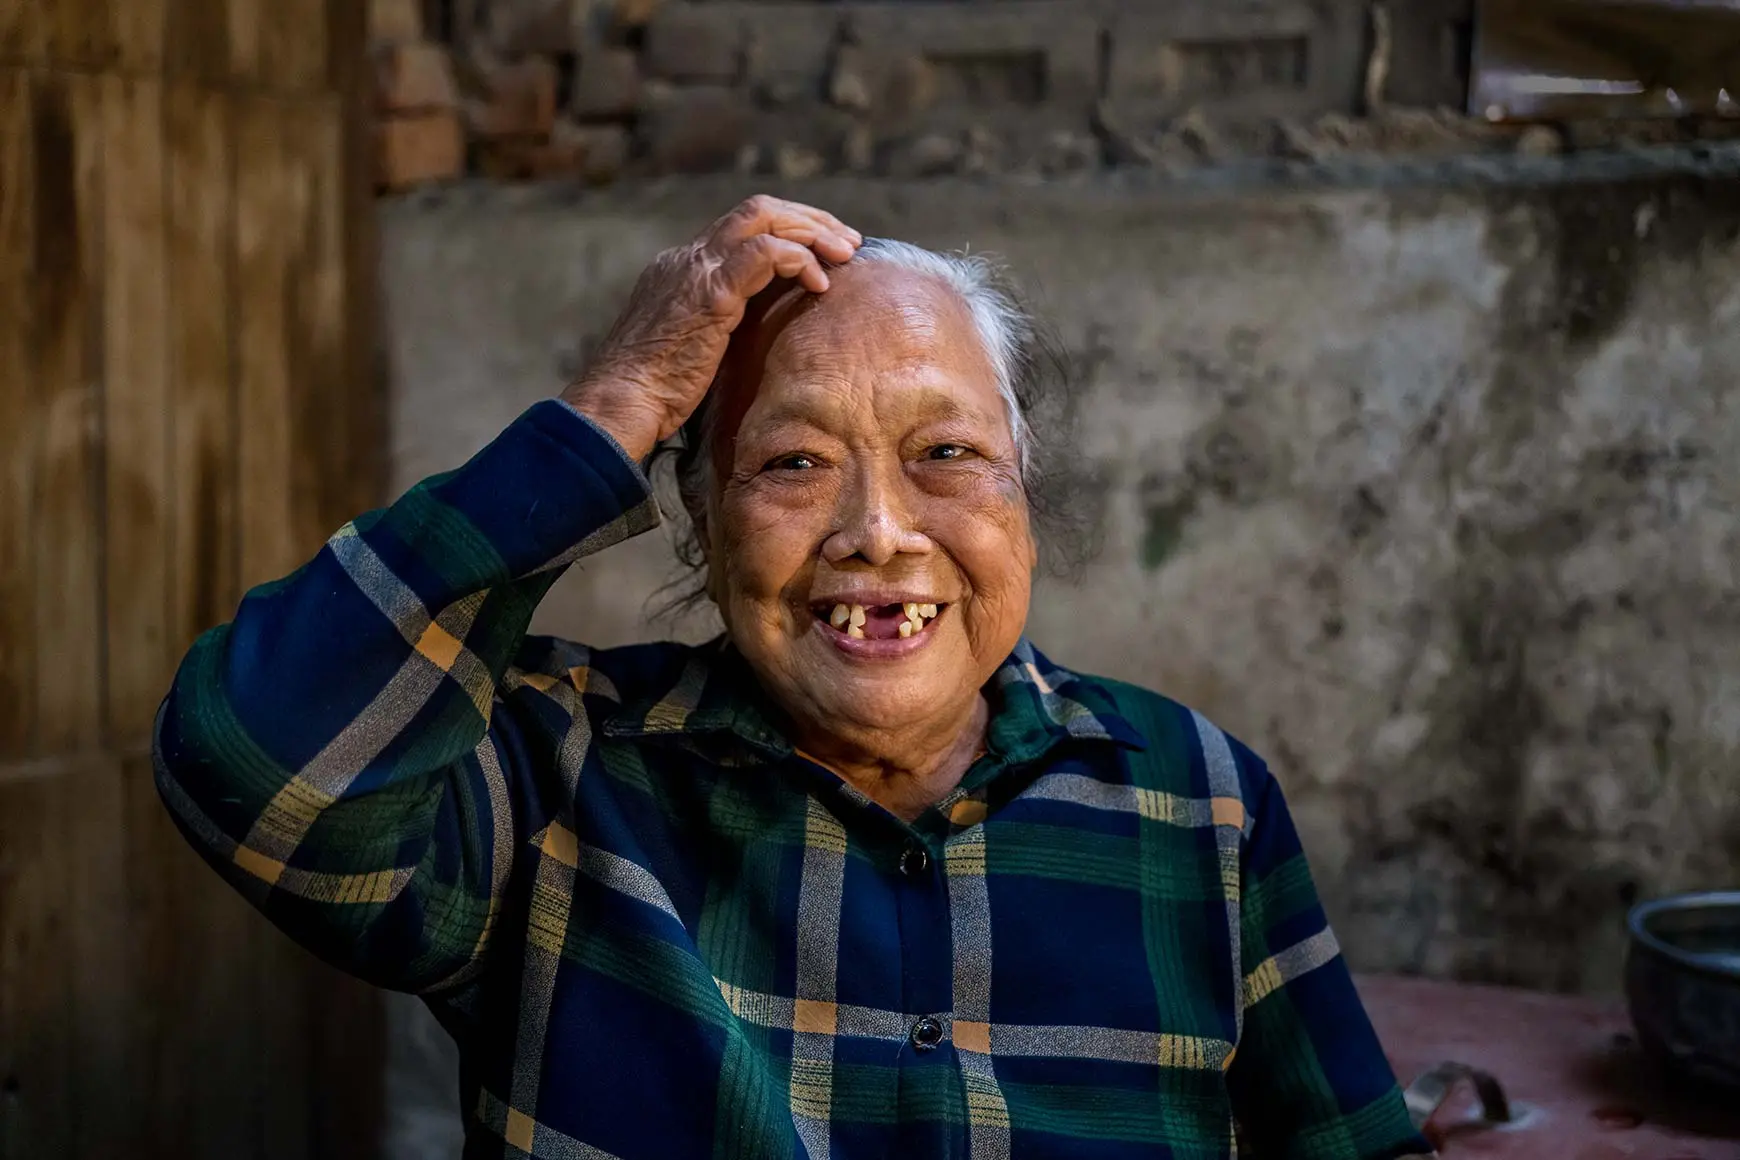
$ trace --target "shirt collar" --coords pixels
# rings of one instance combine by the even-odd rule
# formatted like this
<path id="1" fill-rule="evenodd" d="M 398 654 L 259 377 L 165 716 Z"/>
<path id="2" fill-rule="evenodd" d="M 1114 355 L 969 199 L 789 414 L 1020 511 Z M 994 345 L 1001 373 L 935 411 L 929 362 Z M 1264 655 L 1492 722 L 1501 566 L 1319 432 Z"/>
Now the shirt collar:
<path id="1" fill-rule="evenodd" d="M 745 661 L 724 636 L 692 651 L 675 679 L 652 696 L 627 703 L 603 722 L 605 736 L 632 739 L 669 739 L 697 747 L 715 743 L 736 743 L 772 760 L 790 756 L 794 749 L 780 725 L 781 713 L 768 699 Z M 1146 748 L 1146 739 L 1117 709 L 1108 683 L 1057 666 L 1024 638 L 986 684 L 993 710 L 988 729 L 989 748 L 1007 765 L 1030 763 L 1065 742 L 1103 742 L 1138 750 Z"/>

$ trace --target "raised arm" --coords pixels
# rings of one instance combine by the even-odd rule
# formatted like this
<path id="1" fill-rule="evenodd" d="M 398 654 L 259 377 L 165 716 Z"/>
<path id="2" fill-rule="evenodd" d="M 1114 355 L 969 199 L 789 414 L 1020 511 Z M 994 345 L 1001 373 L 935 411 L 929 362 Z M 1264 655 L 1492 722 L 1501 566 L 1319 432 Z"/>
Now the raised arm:
<path id="1" fill-rule="evenodd" d="M 1366 1014 L 1318 898 L 1307 862 L 1280 788 L 1262 762 L 1242 747 L 1235 746 L 1250 824 L 1241 859 L 1241 952 L 1245 974 L 1243 1026 L 1228 1081 L 1250 1156 L 1264 1160 L 1384 1160 L 1433 1154 L 1429 1144 L 1414 1131 L 1394 1076 Z"/>
<path id="2" fill-rule="evenodd" d="M 157 786 L 178 826 L 210 864 L 286 932 L 326 959 L 383 986 L 431 991 L 462 981 L 484 958 L 516 849 L 563 804 L 559 771 L 526 759 L 510 668 L 538 602 L 567 564 L 657 524 L 657 509 L 638 463 L 679 427 L 705 393 L 748 300 L 779 278 L 796 278 L 817 293 L 828 285 L 821 261 L 848 261 L 860 238 L 825 212 L 759 197 L 737 208 L 690 245 L 660 255 L 646 270 L 589 374 L 557 400 L 537 404 L 462 468 L 418 485 L 391 506 L 346 524 L 295 574 L 249 592 L 232 622 L 206 633 L 189 652 L 159 713 L 156 736 Z"/>

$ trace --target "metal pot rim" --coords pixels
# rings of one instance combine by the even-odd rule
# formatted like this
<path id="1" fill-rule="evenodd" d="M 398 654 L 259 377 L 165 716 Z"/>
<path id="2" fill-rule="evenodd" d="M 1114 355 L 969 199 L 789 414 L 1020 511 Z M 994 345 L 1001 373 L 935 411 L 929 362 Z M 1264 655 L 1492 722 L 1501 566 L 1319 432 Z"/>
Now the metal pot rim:
<path id="1" fill-rule="evenodd" d="M 1715 955 L 1689 951 L 1667 942 L 1648 929 L 1648 922 L 1661 914 L 1685 910 L 1730 909 L 1740 918 L 1740 891 L 1709 891 L 1673 895 L 1638 904 L 1629 913 L 1627 923 L 1633 945 L 1650 951 L 1682 967 L 1727 981 L 1740 983 L 1740 967 L 1735 966 L 1733 955 Z"/>

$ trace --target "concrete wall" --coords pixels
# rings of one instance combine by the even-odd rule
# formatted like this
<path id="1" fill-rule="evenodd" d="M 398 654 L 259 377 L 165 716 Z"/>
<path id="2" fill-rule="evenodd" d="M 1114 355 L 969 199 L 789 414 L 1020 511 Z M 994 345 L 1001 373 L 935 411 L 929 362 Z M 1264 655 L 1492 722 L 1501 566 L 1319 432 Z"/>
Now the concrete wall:
<path id="1" fill-rule="evenodd" d="M 1133 183 L 1034 187 L 820 183 L 789 188 L 871 233 L 1003 253 L 1025 276 L 1068 348 L 1080 391 L 1080 462 L 1093 496 L 1080 516 L 1104 547 L 1077 582 L 1042 585 L 1030 631 L 1066 664 L 1150 685 L 1203 710 L 1269 757 L 1288 791 L 1333 918 L 1355 967 L 1600 992 L 1617 987 L 1627 903 L 1678 887 L 1734 885 L 1740 877 L 1740 589 L 1737 585 L 1740 433 L 1740 247 L 1734 178 L 1681 173 L 1538 183 L 1519 170 L 1500 180 L 1460 185 L 1212 190 Z M 456 464 L 530 403 L 553 392 L 603 333 L 641 265 L 750 190 L 728 178 L 586 195 L 472 188 L 383 210 L 397 484 Z M 539 627 L 605 645 L 674 631 L 644 620 L 646 597 L 671 574 L 669 539 L 657 532 L 576 569 L 545 602 Z"/>

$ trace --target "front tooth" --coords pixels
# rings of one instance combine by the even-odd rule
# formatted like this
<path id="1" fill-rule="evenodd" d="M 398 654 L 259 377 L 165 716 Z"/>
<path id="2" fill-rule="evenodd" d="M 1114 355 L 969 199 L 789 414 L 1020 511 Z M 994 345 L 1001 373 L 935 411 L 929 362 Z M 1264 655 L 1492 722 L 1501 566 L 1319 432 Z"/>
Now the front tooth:
<path id="1" fill-rule="evenodd" d="M 864 606 L 855 604 L 849 607 L 849 623 L 854 628 L 862 628 L 867 620 L 867 614 Z"/>
<path id="2" fill-rule="evenodd" d="M 846 626 L 850 618 L 850 610 L 847 605 L 840 603 L 833 608 L 829 620 L 833 628 L 840 629 Z"/>
<path id="3" fill-rule="evenodd" d="M 914 633 L 914 623 L 909 620 L 900 622 L 898 631 L 901 638 L 908 638 Z"/>
<path id="4" fill-rule="evenodd" d="M 848 628 L 847 633 L 848 637 L 852 639 L 865 639 L 865 633 L 861 627 L 854 625 Z"/>
<path id="5" fill-rule="evenodd" d="M 920 606 L 919 612 L 921 616 L 927 619 L 934 619 L 938 614 L 938 606 L 933 603 L 928 603 Z"/>
<path id="6" fill-rule="evenodd" d="M 903 605 L 903 610 L 906 617 L 909 620 L 915 621 L 919 619 L 919 604 L 912 602 L 908 602 Z"/>

